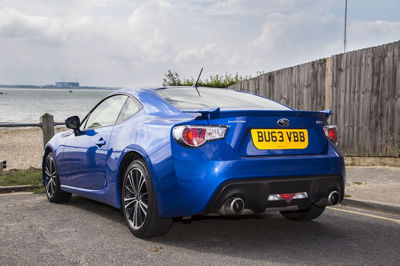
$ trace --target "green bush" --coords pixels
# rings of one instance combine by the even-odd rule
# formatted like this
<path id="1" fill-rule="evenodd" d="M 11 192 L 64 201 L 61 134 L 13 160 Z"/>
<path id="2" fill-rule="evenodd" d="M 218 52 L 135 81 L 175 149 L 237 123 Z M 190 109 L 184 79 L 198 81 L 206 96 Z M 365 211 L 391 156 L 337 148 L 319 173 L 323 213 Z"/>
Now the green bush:
<path id="1" fill-rule="evenodd" d="M 209 79 L 204 80 L 200 79 L 198 85 L 201 87 L 208 87 L 225 88 L 236 83 L 249 79 L 252 76 L 242 76 L 237 73 L 234 75 L 225 73 L 224 75 L 211 75 Z M 179 74 L 170 70 L 169 69 L 166 75 L 165 73 L 165 77 L 163 80 L 163 86 L 192 86 L 195 84 L 195 80 L 192 76 L 190 79 L 180 79 Z"/>

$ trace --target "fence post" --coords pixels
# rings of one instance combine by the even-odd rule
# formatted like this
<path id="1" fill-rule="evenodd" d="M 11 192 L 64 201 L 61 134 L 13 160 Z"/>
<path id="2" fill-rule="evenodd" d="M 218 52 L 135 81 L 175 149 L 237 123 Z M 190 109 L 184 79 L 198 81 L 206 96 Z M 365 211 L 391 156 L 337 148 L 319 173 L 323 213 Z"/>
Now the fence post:
<path id="1" fill-rule="evenodd" d="M 325 73 L 325 110 L 332 109 L 332 66 L 331 68 L 332 62 L 332 57 L 329 57 L 325 59 L 325 66 L 326 64 Z"/>
<path id="2" fill-rule="evenodd" d="M 40 117 L 42 131 L 43 133 L 43 145 L 45 146 L 50 139 L 54 136 L 54 120 L 53 116 L 47 113 L 46 113 Z"/>

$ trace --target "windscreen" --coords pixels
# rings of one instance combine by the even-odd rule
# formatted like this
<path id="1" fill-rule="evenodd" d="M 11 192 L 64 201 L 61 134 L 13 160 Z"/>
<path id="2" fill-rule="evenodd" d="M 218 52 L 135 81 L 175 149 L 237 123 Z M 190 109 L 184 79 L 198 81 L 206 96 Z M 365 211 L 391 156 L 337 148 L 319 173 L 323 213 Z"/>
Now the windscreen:
<path id="1" fill-rule="evenodd" d="M 181 110 L 195 110 L 215 108 L 219 107 L 224 110 L 239 110 L 243 109 L 248 110 L 292 110 L 287 107 L 275 102 L 262 97 L 246 93 L 239 92 L 229 89 L 207 88 L 198 88 L 200 95 L 199 95 L 194 87 L 179 87 L 177 88 L 165 88 L 156 90 L 157 94 L 159 95 L 175 107 Z"/>

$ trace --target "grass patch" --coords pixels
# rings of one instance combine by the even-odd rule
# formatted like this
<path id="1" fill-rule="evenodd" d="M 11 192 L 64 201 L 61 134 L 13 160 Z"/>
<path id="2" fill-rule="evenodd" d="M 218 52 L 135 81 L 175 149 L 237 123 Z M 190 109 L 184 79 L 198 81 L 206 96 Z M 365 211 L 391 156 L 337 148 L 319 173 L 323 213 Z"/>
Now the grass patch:
<path id="1" fill-rule="evenodd" d="M 353 197 L 349 194 L 345 194 L 344 197 L 348 198 L 351 197 Z"/>
<path id="2" fill-rule="evenodd" d="M 29 169 L 19 170 L 13 169 L 8 171 L 0 172 L 0 186 L 4 186 L 25 185 L 41 185 L 42 174 L 40 169 L 31 168 Z"/>
<path id="3" fill-rule="evenodd" d="M 355 181 L 351 183 L 358 185 L 362 185 L 364 183 L 359 181 Z"/>
<path id="4" fill-rule="evenodd" d="M 41 187 L 32 190 L 33 194 L 41 194 L 46 192 L 45 187 L 43 186 L 39 186 Z"/>

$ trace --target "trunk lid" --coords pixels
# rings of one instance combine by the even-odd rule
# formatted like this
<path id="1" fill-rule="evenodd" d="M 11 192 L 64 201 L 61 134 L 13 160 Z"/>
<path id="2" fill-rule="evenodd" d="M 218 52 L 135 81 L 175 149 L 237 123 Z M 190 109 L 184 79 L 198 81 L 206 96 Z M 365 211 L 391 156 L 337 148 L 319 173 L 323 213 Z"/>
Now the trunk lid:
<path id="1" fill-rule="evenodd" d="M 203 111 L 195 111 L 202 114 L 200 118 L 207 119 L 210 125 L 224 125 L 228 127 L 225 140 L 240 156 L 274 156 L 297 155 L 308 155 L 323 154 L 327 147 L 328 141 L 323 130 L 326 120 L 330 115 L 331 111 L 320 111 L 322 112 L 288 110 L 283 111 L 263 110 L 258 111 L 250 110 L 221 110 L 217 108 Z M 288 126 L 283 123 L 277 124 L 279 120 L 289 121 Z"/>

